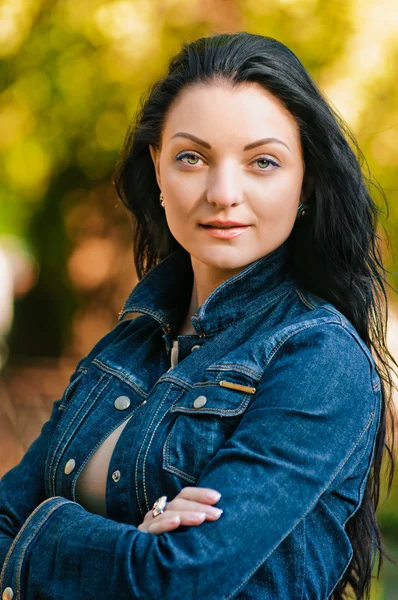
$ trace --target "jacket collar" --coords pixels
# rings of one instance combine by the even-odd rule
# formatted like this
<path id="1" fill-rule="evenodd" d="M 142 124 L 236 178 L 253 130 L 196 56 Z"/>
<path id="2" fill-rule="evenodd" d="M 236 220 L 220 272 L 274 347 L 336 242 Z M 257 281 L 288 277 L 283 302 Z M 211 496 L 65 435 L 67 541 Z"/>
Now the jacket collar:
<path id="1" fill-rule="evenodd" d="M 192 324 L 200 337 L 210 335 L 255 312 L 261 312 L 292 287 L 293 283 L 290 266 L 291 246 L 289 237 L 284 243 L 269 254 L 258 259 L 247 266 L 240 272 L 219 285 L 208 297 L 191 318 Z M 180 247 L 146 273 L 133 289 L 119 315 L 120 320 L 130 313 L 141 313 L 149 315 L 159 322 L 165 332 L 173 336 L 180 322 L 184 319 L 190 303 L 193 283 L 193 274 L 190 255 Z"/>

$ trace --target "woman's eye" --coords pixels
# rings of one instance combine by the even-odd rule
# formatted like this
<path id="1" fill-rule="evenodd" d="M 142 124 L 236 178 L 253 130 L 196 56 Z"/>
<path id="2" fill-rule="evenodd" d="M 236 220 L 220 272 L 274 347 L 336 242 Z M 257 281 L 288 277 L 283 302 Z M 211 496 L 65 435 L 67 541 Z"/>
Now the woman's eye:
<path id="1" fill-rule="evenodd" d="M 264 157 L 260 157 L 253 162 L 258 164 L 262 163 L 262 166 L 260 166 L 260 170 L 266 171 L 273 170 L 276 168 L 279 168 L 279 164 L 276 162 L 271 160 L 271 159 Z M 272 168 L 267 168 L 271 165 Z"/>
<path id="2" fill-rule="evenodd" d="M 278 163 L 266 157 L 260 157 L 252 162 L 260 164 L 260 170 L 265 171 L 270 171 L 274 170 L 280 167 Z M 186 153 L 181 154 L 176 157 L 176 160 L 192 166 L 198 164 L 198 161 L 202 160 L 200 157 L 193 153 L 189 152 L 184 152 Z M 183 161 L 183 159 L 187 159 L 187 161 Z"/>
<path id="3" fill-rule="evenodd" d="M 187 153 L 189 152 L 185 153 L 184 153 L 176 157 L 176 160 L 182 162 L 184 162 L 182 160 L 183 158 L 187 158 L 188 160 L 185 164 L 195 165 L 198 163 L 196 162 L 192 162 L 190 161 L 195 161 L 202 160 L 198 156 L 192 153 Z"/>

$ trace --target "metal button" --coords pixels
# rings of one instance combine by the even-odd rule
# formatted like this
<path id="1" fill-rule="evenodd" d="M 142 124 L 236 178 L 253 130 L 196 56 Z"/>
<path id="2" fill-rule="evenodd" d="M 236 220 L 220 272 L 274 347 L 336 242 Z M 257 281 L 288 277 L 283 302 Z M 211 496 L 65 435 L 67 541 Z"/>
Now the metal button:
<path id="1" fill-rule="evenodd" d="M 2 596 L 2 600 L 12 600 L 14 596 L 14 593 L 11 587 L 8 587 L 4 589 Z"/>
<path id="2" fill-rule="evenodd" d="M 200 345 L 195 344 L 197 345 L 192 346 L 191 351 L 192 352 L 200 348 Z"/>
<path id="3" fill-rule="evenodd" d="M 73 459 L 71 459 L 67 461 L 67 462 L 64 469 L 65 474 L 68 475 L 72 473 L 75 468 L 76 464 L 75 460 Z"/>
<path id="4" fill-rule="evenodd" d="M 115 399 L 114 403 L 114 407 L 118 410 L 123 411 L 121 410 L 125 410 L 130 406 L 131 402 L 128 396 L 120 396 Z"/>
<path id="5" fill-rule="evenodd" d="M 112 478 L 114 482 L 118 482 L 120 480 L 121 474 L 119 470 L 115 470 L 112 474 Z"/>
<path id="6" fill-rule="evenodd" d="M 204 396 L 198 396 L 193 403 L 193 406 L 196 408 L 200 408 L 204 406 L 207 402 L 207 398 Z"/>

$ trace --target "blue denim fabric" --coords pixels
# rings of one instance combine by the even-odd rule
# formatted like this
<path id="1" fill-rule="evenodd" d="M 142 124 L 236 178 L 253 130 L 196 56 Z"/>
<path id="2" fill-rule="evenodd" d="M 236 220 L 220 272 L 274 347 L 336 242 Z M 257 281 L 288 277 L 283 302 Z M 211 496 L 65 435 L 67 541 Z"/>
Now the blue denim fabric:
<path id="1" fill-rule="evenodd" d="M 352 549 L 344 526 L 360 505 L 372 461 L 381 405 L 380 381 L 370 352 L 348 320 L 333 305 L 299 287 L 290 267 L 290 240 L 253 263 L 215 289 L 191 319 L 196 334 L 179 336 L 178 365 L 169 371 L 171 342 L 175 329 L 188 309 L 193 279 L 189 257 L 179 249 L 149 272 L 135 287 L 122 312 L 121 321 L 79 363 L 62 398 L 54 403 L 51 417 L 20 463 L 0 481 L 0 531 L 1 593 L 9 586 L 17 599 L 122 599 L 209 600 L 247 599 L 326 600 L 349 565 Z M 184 526 L 156 537 L 136 529 L 157 498 L 165 493 L 171 500 L 185 486 L 211 487 L 223 494 L 217 505 L 225 511 L 218 520 L 195 527 Z M 75 499 L 76 481 L 86 462 L 107 436 L 132 415 L 113 452 L 107 478 L 107 518 L 87 512 Z M 131 399 L 128 408 L 119 411 L 113 402 L 121 395 Z M 223 381 L 255 389 L 242 391 L 223 386 Z M 116 468 L 122 474 L 117 482 L 111 478 Z M 198 396 L 205 396 L 205 402 L 195 403 Z M 125 319 L 131 313 L 140 313 L 134 319 Z"/>

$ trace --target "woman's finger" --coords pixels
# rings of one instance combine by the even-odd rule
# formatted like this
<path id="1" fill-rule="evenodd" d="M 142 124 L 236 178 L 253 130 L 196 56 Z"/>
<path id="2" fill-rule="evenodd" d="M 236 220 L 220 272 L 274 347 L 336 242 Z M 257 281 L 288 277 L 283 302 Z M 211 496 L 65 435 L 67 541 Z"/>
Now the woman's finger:
<path id="1" fill-rule="evenodd" d="M 166 511 L 172 510 L 176 511 L 205 512 L 207 515 L 217 517 L 222 513 L 222 510 L 216 507 L 206 504 L 194 501 L 176 497 L 175 499 L 166 505 Z"/>
<path id="2" fill-rule="evenodd" d="M 204 517 L 209 516 L 203 511 L 178 511 L 167 508 L 164 512 L 157 516 L 153 518 L 152 514 L 148 515 L 148 512 L 145 516 L 144 521 L 149 524 L 155 521 L 171 520 L 174 517 L 179 517 L 181 520 L 181 524 L 185 524 L 185 522 L 198 520 L 200 518 L 204 515 Z"/>
<path id="3" fill-rule="evenodd" d="M 161 519 L 157 517 L 151 522 L 148 523 L 148 528 L 149 532 L 157 531 L 159 529 L 163 531 L 168 529 L 170 525 L 173 526 L 175 519 L 179 519 L 178 525 L 193 526 L 199 525 L 205 521 L 206 517 L 206 513 L 191 513 L 185 512 L 178 514 L 173 511 L 169 515 L 163 514 Z"/>
<path id="4" fill-rule="evenodd" d="M 221 495 L 218 491 L 210 488 L 203 488 L 190 486 L 186 486 L 178 493 L 174 499 L 180 498 L 198 502 L 206 504 L 212 504 L 216 502 L 220 499 Z"/>
<path id="5" fill-rule="evenodd" d="M 158 535 L 165 532 L 170 531 L 179 527 L 180 523 L 179 517 L 175 517 L 167 519 L 160 519 L 159 515 L 153 522 L 145 521 L 138 526 L 138 530 L 145 533 L 150 533 Z"/>
<path id="6" fill-rule="evenodd" d="M 166 511 L 153 519 L 145 518 L 143 523 L 137 528 L 141 531 L 158 534 L 174 529 L 180 525 L 195 526 L 199 525 L 205 520 L 207 515 L 204 512 L 200 513 L 184 511 L 180 514 L 175 511 Z"/>

